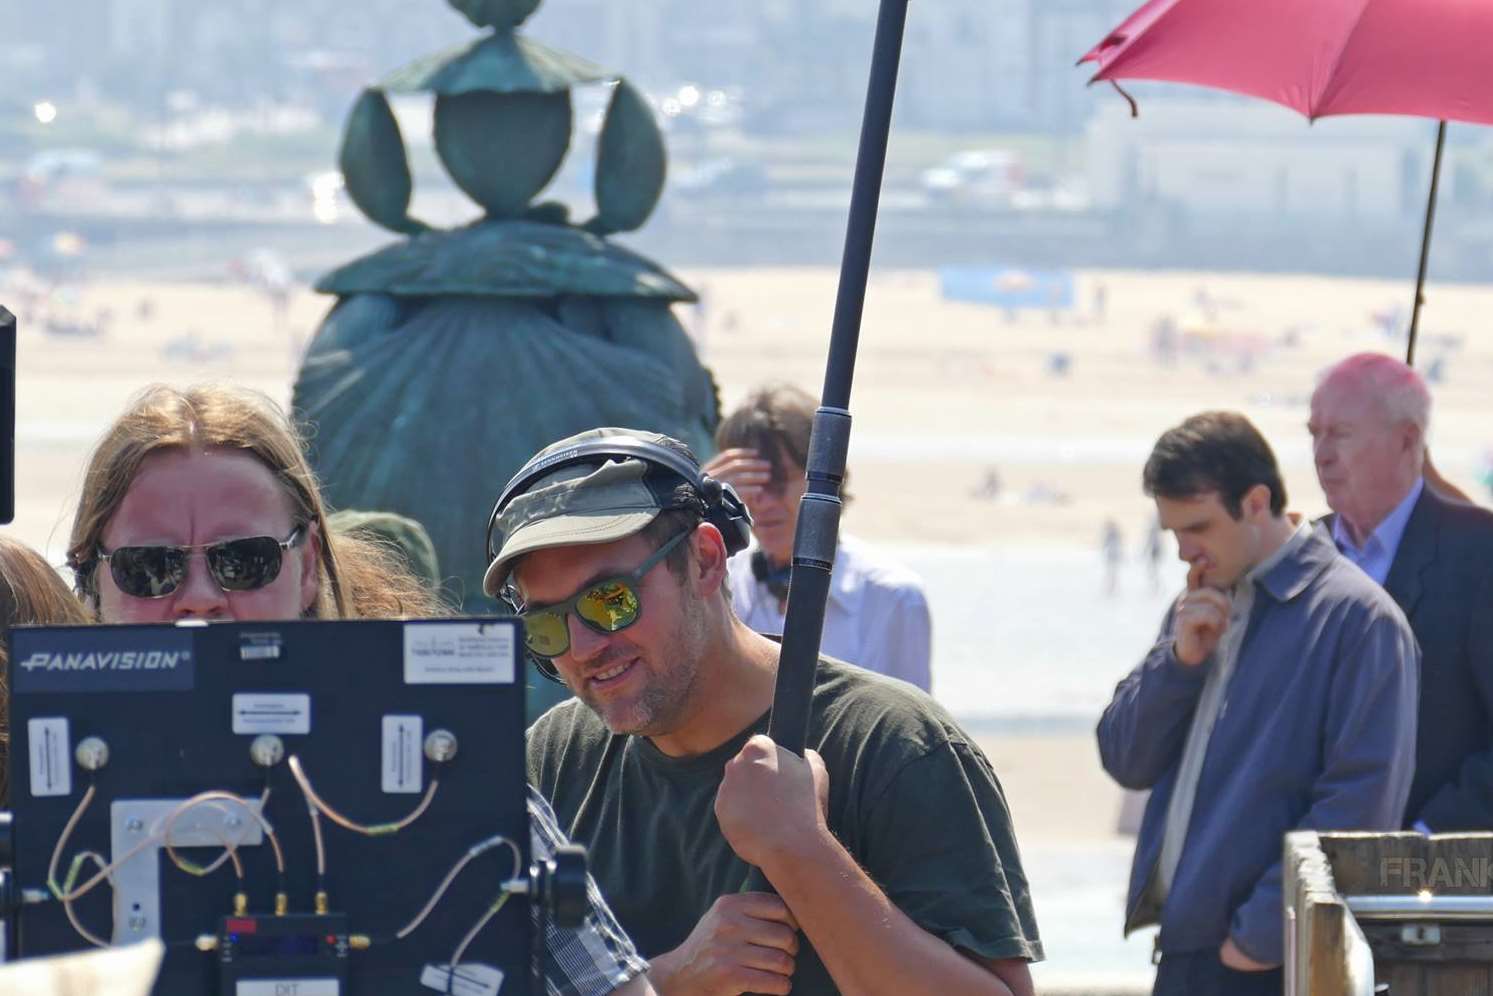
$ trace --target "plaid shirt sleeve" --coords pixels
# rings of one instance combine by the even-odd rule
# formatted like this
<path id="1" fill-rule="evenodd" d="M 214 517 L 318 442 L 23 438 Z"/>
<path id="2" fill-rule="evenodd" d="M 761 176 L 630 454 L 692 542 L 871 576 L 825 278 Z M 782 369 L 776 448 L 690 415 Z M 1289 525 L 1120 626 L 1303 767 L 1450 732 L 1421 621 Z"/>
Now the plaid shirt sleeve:
<path id="1" fill-rule="evenodd" d="M 546 923 L 544 970 L 547 996 L 604 996 L 646 972 L 649 965 L 638 953 L 608 907 L 595 882 L 588 874 L 587 888 L 590 910 L 580 928 L 558 928 L 551 922 Z M 536 862 L 553 856 L 557 846 L 567 842 L 549 805 L 531 786 L 528 791 L 528 811 L 530 820 L 532 857 Z M 537 909 L 531 906 L 537 925 Z"/>

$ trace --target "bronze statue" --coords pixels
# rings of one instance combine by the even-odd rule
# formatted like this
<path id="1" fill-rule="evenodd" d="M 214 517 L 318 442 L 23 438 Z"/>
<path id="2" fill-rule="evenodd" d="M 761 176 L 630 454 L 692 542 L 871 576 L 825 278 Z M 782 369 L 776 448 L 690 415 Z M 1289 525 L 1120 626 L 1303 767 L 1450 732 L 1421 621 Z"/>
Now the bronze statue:
<path id="1" fill-rule="evenodd" d="M 312 460 L 334 505 L 394 510 L 424 524 L 466 610 L 492 611 L 479 586 L 485 567 L 481 524 L 498 490 L 523 459 L 553 440 L 599 424 L 647 428 L 684 438 L 706 455 L 719 413 L 715 387 L 670 306 L 696 300 L 693 292 L 661 267 L 607 239 L 642 226 L 658 202 L 666 175 L 663 138 L 645 98 L 621 77 L 516 31 L 540 0 L 448 0 L 485 34 L 470 45 L 417 61 L 361 94 L 348 119 L 339 158 L 348 194 L 368 218 L 406 238 L 337 269 L 318 281 L 317 290 L 339 296 L 308 349 L 294 389 L 294 406 L 311 431 Z M 385 93 L 434 93 L 434 141 L 441 163 L 458 187 L 485 210 L 483 219 L 452 230 L 435 229 L 408 214 L 413 184 L 400 131 Z M 556 174 L 572 139 L 571 88 L 579 84 L 610 84 L 613 90 L 599 142 L 594 185 L 596 216 L 576 226 L 562 203 L 534 201 Z"/>

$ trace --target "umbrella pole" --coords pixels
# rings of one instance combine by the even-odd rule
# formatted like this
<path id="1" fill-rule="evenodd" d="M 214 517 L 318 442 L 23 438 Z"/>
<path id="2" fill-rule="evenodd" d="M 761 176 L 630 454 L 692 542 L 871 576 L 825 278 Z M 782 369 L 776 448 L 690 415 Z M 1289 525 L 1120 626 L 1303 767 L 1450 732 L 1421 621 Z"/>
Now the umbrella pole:
<path id="1" fill-rule="evenodd" d="M 1431 182 L 1426 210 L 1415 295 L 1407 342 L 1406 363 L 1413 366 L 1420 312 L 1424 301 L 1424 287 L 1428 266 L 1428 257 L 1433 227 L 1447 124 L 1443 119 L 1438 126 Z"/>

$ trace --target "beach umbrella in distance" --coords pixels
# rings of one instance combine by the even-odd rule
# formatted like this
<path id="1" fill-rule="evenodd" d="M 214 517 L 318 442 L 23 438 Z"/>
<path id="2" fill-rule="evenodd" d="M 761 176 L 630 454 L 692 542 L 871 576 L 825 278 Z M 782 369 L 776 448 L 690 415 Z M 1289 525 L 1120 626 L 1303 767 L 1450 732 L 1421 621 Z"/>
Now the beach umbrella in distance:
<path id="1" fill-rule="evenodd" d="M 1078 61 L 1099 67 L 1092 81 L 1146 80 L 1197 84 L 1266 99 L 1293 109 L 1312 120 L 1334 115 L 1379 114 L 1417 116 L 1439 121 L 1406 359 L 1413 362 L 1447 121 L 1493 124 L 1493 86 L 1489 79 L 1489 40 L 1493 38 L 1493 3 L 1481 0 L 1152 0 L 1140 7 Z"/>

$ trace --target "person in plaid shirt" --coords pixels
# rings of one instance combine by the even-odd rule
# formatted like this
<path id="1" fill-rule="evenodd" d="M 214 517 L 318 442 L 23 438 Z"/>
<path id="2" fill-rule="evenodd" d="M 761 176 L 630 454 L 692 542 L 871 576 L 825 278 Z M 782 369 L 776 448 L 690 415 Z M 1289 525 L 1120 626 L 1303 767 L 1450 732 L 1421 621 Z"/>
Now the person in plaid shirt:
<path id="1" fill-rule="evenodd" d="M 543 972 L 548 996 L 602 996 L 613 993 L 619 996 L 657 996 L 646 977 L 648 963 L 640 957 L 632 942 L 617 922 L 592 877 L 587 875 L 587 892 L 590 909 L 581 926 L 573 929 L 557 927 L 552 921 L 546 921 Z M 558 847 L 568 842 L 547 802 L 530 785 L 528 799 L 532 857 L 537 862 L 552 858 Z M 537 904 L 531 904 L 531 914 L 537 923 Z"/>

